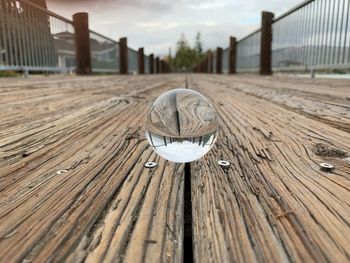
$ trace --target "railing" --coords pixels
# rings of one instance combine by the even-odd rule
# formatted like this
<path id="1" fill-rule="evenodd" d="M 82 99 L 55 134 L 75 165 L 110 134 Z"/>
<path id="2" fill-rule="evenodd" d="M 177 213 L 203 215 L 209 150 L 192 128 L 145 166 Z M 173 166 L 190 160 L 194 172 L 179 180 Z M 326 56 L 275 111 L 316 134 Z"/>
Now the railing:
<path id="1" fill-rule="evenodd" d="M 139 67 L 138 52 L 126 46 L 122 52 L 119 42 L 113 40 L 89 29 L 87 26 L 88 18 L 87 14 L 80 13 L 75 15 L 74 22 L 46 9 L 46 6 L 40 6 L 27 0 L 0 0 L 0 70 L 28 71 L 47 72 L 60 72 L 75 71 L 79 74 L 87 74 L 100 72 L 107 73 L 121 73 L 121 62 L 124 68 L 128 65 L 127 70 L 122 72 L 134 74 L 143 72 Z M 150 73 L 150 60 L 149 56 L 145 56 L 145 73 Z M 120 51 L 123 55 L 122 59 Z"/>
<path id="2" fill-rule="evenodd" d="M 271 74 L 272 71 L 280 71 L 315 70 L 319 69 L 330 70 L 340 68 L 350 70 L 350 0 L 307 0 L 274 20 L 273 14 L 268 12 L 262 12 L 262 27 L 237 42 L 237 46 L 225 49 L 222 62 L 223 72 L 259 72 L 262 74 Z M 196 65 L 193 71 L 200 72 L 211 72 L 208 70 L 202 70 L 211 67 L 201 67 L 201 65 Z M 228 62 L 232 54 L 236 54 L 235 59 L 231 66 L 234 70 L 230 66 Z M 234 52 L 227 51 L 234 47 Z M 200 63 L 208 63 L 207 59 Z"/>
<path id="3" fill-rule="evenodd" d="M 227 49 L 223 50 L 222 59 L 222 67 L 223 73 L 227 74 L 229 71 L 229 48 L 225 48 Z"/>
<path id="4" fill-rule="evenodd" d="M 119 64 L 119 43 L 108 38 L 95 32 L 90 30 L 90 44 L 91 54 L 92 72 L 119 72 L 120 69 Z"/>
<path id="5" fill-rule="evenodd" d="M 251 71 L 258 71 L 259 69 L 260 55 L 261 32 L 259 29 L 248 36 L 237 42 L 237 70 L 238 72 Z"/>
<path id="6" fill-rule="evenodd" d="M 145 74 L 149 74 L 151 73 L 150 70 L 150 57 L 145 55 L 144 58 L 144 64 L 145 70 Z"/>
<path id="7" fill-rule="evenodd" d="M 216 64 L 217 66 L 217 60 L 216 62 L 217 58 L 217 54 L 214 52 L 212 56 L 212 69 L 213 73 L 217 73 Z"/>
<path id="8" fill-rule="evenodd" d="M 273 68 L 276 70 L 283 70 L 303 68 L 337 68 L 339 67 L 350 68 L 350 26 L 349 24 L 350 0 L 312 0 L 303 3 L 285 14 L 274 20 L 273 27 L 273 50 L 272 48 Z"/>
<path id="9" fill-rule="evenodd" d="M 131 74 L 136 74 L 138 71 L 138 52 L 134 50 L 129 48 L 128 51 L 128 72 Z"/>
<path id="10" fill-rule="evenodd" d="M 68 20 L 41 7 L 24 0 L 0 0 L 0 69 L 13 70 L 52 71 L 70 70 L 75 68 L 75 54 L 74 31 L 72 21 Z"/>

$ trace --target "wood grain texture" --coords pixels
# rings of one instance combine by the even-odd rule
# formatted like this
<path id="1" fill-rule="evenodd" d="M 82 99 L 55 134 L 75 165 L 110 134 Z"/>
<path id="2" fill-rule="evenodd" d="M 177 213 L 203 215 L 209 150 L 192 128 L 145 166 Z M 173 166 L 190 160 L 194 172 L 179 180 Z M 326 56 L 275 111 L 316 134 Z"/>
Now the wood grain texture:
<path id="1" fill-rule="evenodd" d="M 220 135 L 216 145 L 205 157 L 191 165 L 193 247 L 196 262 L 348 262 L 350 258 L 349 248 L 350 186 L 349 82 L 280 77 L 191 75 L 173 75 L 151 76 L 33 77 L 26 79 L 0 79 L 0 262 L 183 262 L 184 210 L 184 166 L 166 162 L 155 155 L 145 140 L 143 126 L 147 109 L 154 98 L 167 90 L 183 87 L 187 78 L 190 87 L 207 96 L 216 107 L 220 118 Z M 324 161 L 335 165 L 335 170 L 330 173 L 319 170 L 319 163 Z M 228 170 L 221 169 L 217 164 L 218 159 L 228 159 L 232 163 Z M 143 164 L 154 159 L 159 165 L 151 170 L 145 169 Z"/>
<path id="2" fill-rule="evenodd" d="M 216 115 L 206 98 L 195 92 L 184 89 L 179 89 L 168 93 L 167 93 L 159 97 L 152 106 L 148 114 L 147 120 L 145 125 L 147 130 L 155 134 L 167 137 L 185 138 L 198 137 L 210 134 L 217 130 L 217 120 Z"/>
<path id="3" fill-rule="evenodd" d="M 54 262 L 58 261 L 77 262 L 130 262 L 132 257 L 137 262 L 178 262 L 182 260 L 183 220 L 183 165 L 175 165 L 159 159 L 150 148 L 144 136 L 143 127 L 146 109 L 154 97 L 169 89 L 175 88 L 185 82 L 184 77 L 102 77 L 50 79 L 1 82 L 0 177 L 0 262 Z M 158 166 L 150 170 L 144 168 L 144 163 L 150 160 L 158 161 Z"/>
<path id="4" fill-rule="evenodd" d="M 336 101 L 348 105 L 346 98 L 349 91 L 340 92 L 342 85 L 349 82 L 338 81 L 333 93 L 343 96 L 328 96 L 327 102 L 308 102 L 308 107 L 295 111 L 295 104 L 304 103 L 311 96 L 317 97 L 328 93 L 329 86 L 324 85 L 324 81 L 306 81 L 302 92 L 300 84 L 305 82 L 299 79 L 288 78 L 216 77 L 203 75 L 189 78 L 190 87 L 210 96 L 217 106 L 221 121 L 220 136 L 213 150 L 200 161 L 192 165 L 192 197 L 194 254 L 196 262 L 348 262 L 350 258 L 349 226 L 350 220 L 350 164 L 346 157 L 350 152 L 350 134 L 343 129 L 330 126 L 326 120 L 330 115 L 320 115 L 311 108 L 317 109 L 321 103 L 332 105 Z M 339 117 L 339 127 L 348 127 L 349 121 L 347 111 L 332 111 L 333 116 Z M 318 164 L 323 161 L 331 163 L 337 168 L 331 173 L 321 171 Z M 232 164 L 226 171 L 216 164 L 219 159 L 229 160 Z M 282 96 L 294 96 L 294 104 L 281 101 Z M 311 86 L 317 87 L 316 92 Z M 331 109 L 325 108 L 326 113 Z"/>

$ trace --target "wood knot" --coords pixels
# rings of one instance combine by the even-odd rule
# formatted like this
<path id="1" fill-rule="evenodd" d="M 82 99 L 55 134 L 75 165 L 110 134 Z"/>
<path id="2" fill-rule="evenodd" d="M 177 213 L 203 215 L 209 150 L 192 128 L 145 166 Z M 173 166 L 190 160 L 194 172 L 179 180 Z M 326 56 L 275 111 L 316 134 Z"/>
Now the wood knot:
<path id="1" fill-rule="evenodd" d="M 346 152 L 339 149 L 334 148 L 322 143 L 318 143 L 316 144 L 315 144 L 312 150 L 318 156 L 322 157 L 341 158 L 345 158 L 349 157 L 349 154 Z"/>

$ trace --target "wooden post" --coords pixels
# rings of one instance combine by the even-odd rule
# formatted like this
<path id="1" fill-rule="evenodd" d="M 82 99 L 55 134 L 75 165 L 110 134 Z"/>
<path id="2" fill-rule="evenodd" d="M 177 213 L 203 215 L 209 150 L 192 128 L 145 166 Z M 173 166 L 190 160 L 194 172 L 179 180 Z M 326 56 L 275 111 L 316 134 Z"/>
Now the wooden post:
<path id="1" fill-rule="evenodd" d="M 218 47 L 216 53 L 216 74 L 222 74 L 222 50 L 223 52 L 222 48 Z"/>
<path id="2" fill-rule="evenodd" d="M 139 48 L 138 53 L 138 74 L 143 74 L 145 73 L 144 56 L 144 48 Z"/>
<path id="3" fill-rule="evenodd" d="M 73 19 L 75 34 L 76 58 L 76 71 L 77 75 L 87 75 L 92 73 L 91 54 L 90 44 L 89 27 L 88 13 L 77 13 L 73 15 Z"/>
<path id="4" fill-rule="evenodd" d="M 162 68 L 162 73 L 169 73 L 168 67 L 168 63 L 164 60 L 162 60 L 162 66 L 161 64 Z"/>
<path id="5" fill-rule="evenodd" d="M 164 73 L 163 70 L 163 60 L 160 59 L 159 62 L 159 73 L 162 73 L 160 74 Z"/>
<path id="6" fill-rule="evenodd" d="M 154 74 L 154 54 L 150 54 L 149 59 L 150 57 L 149 61 L 150 65 L 149 66 L 150 70 L 150 74 Z"/>
<path id="7" fill-rule="evenodd" d="M 261 36 L 260 57 L 260 75 L 271 75 L 272 73 L 272 25 L 274 17 L 274 14 L 269 12 L 264 11 L 262 12 L 261 27 Z"/>
<path id="8" fill-rule="evenodd" d="M 236 74 L 236 48 L 237 44 L 236 39 L 235 37 L 230 37 L 230 41 L 229 58 L 229 74 Z"/>
<path id="9" fill-rule="evenodd" d="M 201 73 L 207 73 L 208 63 L 208 59 L 206 58 L 202 61 L 201 66 Z"/>
<path id="10" fill-rule="evenodd" d="M 120 74 L 128 74 L 128 51 L 127 42 L 127 38 L 123 37 L 124 38 L 120 38 L 119 43 L 119 51 L 120 69 Z"/>
<path id="11" fill-rule="evenodd" d="M 156 57 L 155 62 L 156 70 L 155 68 L 155 73 L 158 74 L 160 73 L 160 61 L 159 57 Z"/>
<path id="12" fill-rule="evenodd" d="M 208 60 L 208 73 L 211 74 L 213 73 L 213 57 L 212 53 L 209 53 Z"/>
<path id="13" fill-rule="evenodd" d="M 168 65 L 166 61 L 164 60 L 160 60 L 160 72 L 163 73 L 161 74 L 168 73 L 169 69 L 168 71 Z"/>

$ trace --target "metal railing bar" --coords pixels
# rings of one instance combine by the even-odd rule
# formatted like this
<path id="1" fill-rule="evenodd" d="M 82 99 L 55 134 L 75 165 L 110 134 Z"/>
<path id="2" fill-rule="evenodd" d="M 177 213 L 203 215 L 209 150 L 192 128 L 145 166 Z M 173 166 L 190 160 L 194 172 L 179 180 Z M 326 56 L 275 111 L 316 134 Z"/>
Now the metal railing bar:
<path id="1" fill-rule="evenodd" d="M 318 46 L 317 48 L 318 43 L 317 38 L 319 34 L 318 26 L 319 26 L 318 20 L 319 10 L 319 5 L 320 1 L 316 1 L 312 3 L 316 5 L 313 7 L 314 11 L 313 19 L 313 23 L 312 46 L 311 60 L 311 64 L 314 65 L 316 64 L 316 53 Z"/>
<path id="2" fill-rule="evenodd" d="M 343 3 L 341 10 L 342 10 L 341 15 L 340 24 L 340 28 L 338 47 L 338 52 L 337 65 L 340 61 L 341 53 L 341 47 L 343 31 L 344 18 L 345 6 L 345 2 L 344 0 L 340 1 Z"/>
<path id="3" fill-rule="evenodd" d="M 9 52 L 10 60 L 10 64 L 12 65 L 16 65 L 16 62 L 15 57 L 13 53 L 13 49 L 14 45 L 12 35 L 13 32 L 11 20 L 11 13 L 12 15 L 11 8 L 11 2 L 7 0 L 7 18 L 8 16 L 7 23 L 7 30 L 8 30 L 7 34 L 9 37 L 9 44 L 10 50 L 9 48 L 10 54 Z"/>
<path id="4" fill-rule="evenodd" d="M 73 21 L 70 20 L 53 12 L 38 5 L 27 0 L 16 0 L 16 1 L 24 3 L 34 8 L 46 13 L 51 16 L 56 17 L 56 18 L 61 20 L 65 22 L 73 25 Z"/>
<path id="5" fill-rule="evenodd" d="M 110 38 L 105 36 L 90 29 L 89 32 L 94 34 L 104 39 L 112 42 L 116 44 L 118 44 L 120 43 Z"/>
<path id="6" fill-rule="evenodd" d="M 299 70 L 303 71 L 312 70 L 325 70 L 344 69 L 349 69 L 350 67 L 350 63 L 345 63 L 347 64 L 339 64 L 321 65 L 306 66 L 308 65 L 301 66 L 289 67 L 273 67 L 272 69 L 277 72 L 280 71 L 290 71 Z"/>
<path id="7" fill-rule="evenodd" d="M 259 70 L 259 68 L 240 68 L 236 70 L 238 71 L 236 72 L 243 72 L 241 73 L 248 72 L 258 72 Z"/>
<path id="8" fill-rule="evenodd" d="M 261 31 L 261 28 L 259 28 L 257 29 L 248 35 L 238 41 L 237 40 L 237 44 L 238 44 L 243 41 L 244 41 L 255 34 Z"/>
<path id="9" fill-rule="evenodd" d="M 333 64 L 332 50 L 332 46 L 334 35 L 334 26 L 335 12 L 336 8 L 335 1 L 337 0 L 334 0 L 333 3 L 332 13 L 331 26 L 331 33 L 329 49 L 330 49 L 329 52 L 329 60 L 331 62 L 327 64 Z"/>
<path id="10" fill-rule="evenodd" d="M 307 6 L 309 14 L 308 12 L 308 17 L 311 18 L 311 22 L 307 24 L 309 25 L 308 28 L 307 34 L 308 38 L 307 39 L 306 56 L 306 64 L 308 65 L 312 64 L 310 63 L 310 59 L 311 51 L 310 53 L 311 48 L 312 40 L 310 37 L 310 35 L 312 35 L 312 3 L 314 3 L 315 2 L 310 2 Z"/>
<path id="11" fill-rule="evenodd" d="M 10 70 L 17 71 L 24 71 L 43 72 L 47 71 L 62 72 L 75 71 L 75 68 L 73 67 L 68 68 L 52 67 L 36 67 L 18 66 L 1 66 L 0 64 L 0 71 L 12 71 Z"/>
<path id="12" fill-rule="evenodd" d="M 286 17 L 304 7 L 315 0 L 307 0 L 299 4 L 293 8 L 287 11 L 273 20 L 274 23 L 279 21 L 280 20 L 281 20 Z"/>
<path id="13" fill-rule="evenodd" d="M 118 69 L 117 68 L 113 69 L 109 69 L 97 68 L 93 68 L 92 72 L 93 70 L 93 72 L 104 73 L 102 72 L 111 73 L 118 73 Z"/>
<path id="14" fill-rule="evenodd" d="M 7 39 L 5 37 L 7 36 L 6 32 L 6 28 L 7 16 L 5 8 L 5 3 L 3 2 L 1 2 L 2 7 L 1 9 L 3 12 L 2 17 L 3 21 L 1 31 L 2 29 L 2 35 L 4 47 L 6 52 L 5 52 L 4 56 L 5 60 L 5 64 L 8 64 L 9 62 L 9 58 L 7 50 L 8 50 L 8 46 Z"/>
<path id="15" fill-rule="evenodd" d="M 19 16 L 18 12 L 20 11 L 16 8 L 14 10 L 14 17 L 16 21 L 19 21 L 19 27 L 17 23 L 17 27 L 15 31 L 16 35 L 17 36 L 15 36 L 18 47 L 17 52 L 18 50 L 18 63 L 19 65 L 23 65 L 23 59 L 22 44 L 20 40 L 22 39 L 21 36 L 22 25 L 21 25 Z M 16 1 L 14 1 L 15 7 L 16 5 Z"/>
<path id="16" fill-rule="evenodd" d="M 331 5 L 331 1 L 328 1 L 328 6 L 325 11 L 325 12 L 327 15 L 327 23 L 325 34 L 326 38 L 325 36 L 324 50 L 325 48 L 324 56 L 324 60 L 323 64 L 327 64 L 328 53 L 328 49 L 330 49 L 327 47 L 328 43 L 329 34 L 330 20 L 330 13 Z"/>
<path id="17" fill-rule="evenodd" d="M 337 62 L 337 46 L 338 34 L 339 20 L 340 16 L 337 15 L 335 18 L 335 25 L 334 40 L 333 57 L 333 63 L 336 64 Z M 337 1 L 337 14 L 341 13 L 340 12 L 340 1 L 342 0 L 334 0 Z"/>
<path id="18" fill-rule="evenodd" d="M 347 40 L 348 32 L 349 19 L 350 11 L 350 0 L 347 0 L 348 5 L 347 6 L 347 13 L 346 18 L 345 31 L 344 44 L 344 48 L 343 53 L 344 51 L 343 61 L 341 62 L 345 63 L 346 51 Z M 350 50 L 348 51 L 349 55 L 350 55 Z M 347 61 L 350 62 L 350 59 Z"/>
<path id="19" fill-rule="evenodd" d="M 322 60 L 320 55 L 324 45 L 324 41 L 325 20 L 323 14 L 324 14 L 325 6 L 326 5 L 325 0 L 321 0 L 320 10 L 320 14 L 319 19 L 320 17 L 319 25 L 320 23 L 320 28 L 317 41 L 319 44 L 319 48 L 317 49 L 316 58 L 316 64 L 318 64 L 322 63 Z"/>
<path id="20" fill-rule="evenodd" d="M 37 63 L 37 61 L 35 53 L 35 42 L 33 36 L 34 32 L 33 27 L 33 22 L 32 15 L 30 15 L 33 9 L 31 6 L 26 5 L 28 10 L 28 12 L 26 12 L 28 16 L 28 24 L 30 43 L 30 50 L 31 62 L 32 60 L 31 66 L 35 66 Z"/>

